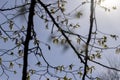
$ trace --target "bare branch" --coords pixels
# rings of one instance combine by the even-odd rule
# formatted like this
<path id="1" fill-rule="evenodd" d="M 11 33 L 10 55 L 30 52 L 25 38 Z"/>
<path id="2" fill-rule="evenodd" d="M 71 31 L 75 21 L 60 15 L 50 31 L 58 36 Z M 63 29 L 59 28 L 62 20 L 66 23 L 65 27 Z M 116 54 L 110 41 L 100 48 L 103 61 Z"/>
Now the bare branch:
<path id="1" fill-rule="evenodd" d="M 28 61 L 28 57 L 29 43 L 32 38 L 31 33 L 31 32 L 34 25 L 33 21 L 34 11 L 35 6 L 36 2 L 35 0 L 31 0 L 31 2 L 29 10 L 28 22 L 27 31 L 26 39 L 24 45 L 24 54 L 23 63 L 24 61 L 23 66 L 23 71 L 22 80 L 27 80 L 27 73 Z"/>

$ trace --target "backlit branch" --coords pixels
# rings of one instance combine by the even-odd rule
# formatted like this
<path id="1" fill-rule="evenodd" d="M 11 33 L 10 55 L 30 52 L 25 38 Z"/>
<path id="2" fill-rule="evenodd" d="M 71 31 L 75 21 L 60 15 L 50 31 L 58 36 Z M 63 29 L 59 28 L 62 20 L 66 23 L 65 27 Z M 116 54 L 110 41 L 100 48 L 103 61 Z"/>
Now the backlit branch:
<path id="1" fill-rule="evenodd" d="M 83 64 L 84 62 L 81 56 L 80 57 L 78 52 L 72 44 L 69 39 L 66 35 L 62 29 L 55 20 L 53 16 L 51 14 L 48 9 L 45 5 L 44 3 L 39 0 L 38 1 L 40 4 L 45 10 L 46 11 L 53 22 L 60 31 L 63 36 L 64 36 L 71 47 L 77 55 L 79 59 L 80 59 Z"/>

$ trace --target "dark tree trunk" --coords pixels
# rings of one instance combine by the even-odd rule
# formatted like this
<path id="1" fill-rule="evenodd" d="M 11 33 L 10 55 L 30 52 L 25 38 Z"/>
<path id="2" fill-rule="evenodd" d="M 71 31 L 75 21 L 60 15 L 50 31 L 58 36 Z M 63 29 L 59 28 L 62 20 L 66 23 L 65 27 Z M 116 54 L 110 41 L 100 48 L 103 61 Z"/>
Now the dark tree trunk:
<path id="1" fill-rule="evenodd" d="M 31 2 L 29 10 L 28 23 L 27 29 L 27 33 L 26 38 L 24 44 L 24 51 L 23 64 L 23 69 L 22 76 L 22 80 L 27 80 L 27 73 L 28 61 L 28 57 L 29 43 L 30 41 L 32 36 L 31 35 L 31 31 L 33 27 L 33 18 L 34 14 L 35 2 L 36 4 L 35 0 L 31 0 Z"/>

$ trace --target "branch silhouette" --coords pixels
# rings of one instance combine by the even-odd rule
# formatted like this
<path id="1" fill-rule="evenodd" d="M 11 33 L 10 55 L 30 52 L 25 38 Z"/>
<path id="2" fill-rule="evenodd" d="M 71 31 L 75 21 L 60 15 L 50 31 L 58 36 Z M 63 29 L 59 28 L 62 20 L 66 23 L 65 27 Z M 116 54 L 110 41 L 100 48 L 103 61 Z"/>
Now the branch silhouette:
<path id="1" fill-rule="evenodd" d="M 29 44 L 30 40 L 32 39 L 31 32 L 34 25 L 33 21 L 34 11 L 35 6 L 36 2 L 35 0 L 31 0 L 31 2 L 29 10 L 28 23 L 27 29 L 27 33 L 26 38 L 24 44 L 24 51 L 23 64 L 23 70 L 22 74 L 23 72 L 22 79 L 23 80 L 27 80 L 27 72 L 28 62 L 28 58 Z"/>

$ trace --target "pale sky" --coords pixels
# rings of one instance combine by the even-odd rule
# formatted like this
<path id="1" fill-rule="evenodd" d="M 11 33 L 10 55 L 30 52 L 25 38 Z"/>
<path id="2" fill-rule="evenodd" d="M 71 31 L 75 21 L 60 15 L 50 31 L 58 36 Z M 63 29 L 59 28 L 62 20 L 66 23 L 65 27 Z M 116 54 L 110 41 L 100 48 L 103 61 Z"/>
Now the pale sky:
<path id="1" fill-rule="evenodd" d="M 68 65 L 72 63 L 73 63 L 78 66 L 80 65 L 79 62 L 79 60 L 72 50 L 68 49 L 68 50 L 64 52 L 63 49 L 63 47 L 59 45 L 55 45 L 52 43 L 48 41 L 48 35 L 50 34 L 50 30 L 46 30 L 43 25 L 45 25 L 41 23 L 41 25 L 36 19 L 35 23 L 36 29 L 37 30 L 39 31 L 36 33 L 40 33 L 39 37 L 43 39 L 41 40 L 48 43 L 53 46 L 51 46 L 51 51 L 47 51 L 46 53 L 47 48 L 46 47 L 42 45 L 43 47 L 43 52 L 45 57 L 48 61 L 49 62 L 53 65 L 61 65 L 63 64 Z M 115 10 L 111 10 L 111 12 L 108 12 L 103 9 L 99 7 L 96 8 L 96 16 L 98 27 L 99 30 L 105 33 L 110 34 L 108 33 L 113 34 L 111 33 L 115 34 L 120 35 L 120 26 L 119 28 L 120 24 L 119 20 L 120 18 L 120 3 L 115 0 L 114 1 L 118 2 L 117 3 L 113 4 L 115 2 L 112 2 L 113 0 L 110 0 L 109 5 L 107 0 L 106 0 L 106 3 L 101 4 L 104 5 L 106 5 L 111 8 L 111 5 L 113 5 L 113 6 L 117 4 L 117 9 Z M 89 4 L 85 5 L 80 7 L 81 8 L 76 9 L 76 12 L 74 12 L 71 14 L 71 18 L 74 18 L 69 21 L 75 24 L 76 23 L 80 24 L 80 28 L 79 30 L 75 30 L 79 33 L 83 35 L 87 35 L 88 34 L 89 24 Z M 80 1 L 81 0 L 67 0 L 68 2 L 66 6 L 66 13 L 68 13 L 72 11 L 79 5 Z M 102 59 L 100 60 L 101 62 L 106 64 L 107 62 L 106 58 L 111 56 L 114 54 L 115 56 L 119 56 L 113 53 L 115 52 L 112 50 L 108 51 L 108 50 L 101 54 L 103 54 L 104 55 Z M 79 11 L 83 12 L 83 17 L 82 15 L 80 19 L 74 19 L 75 18 L 75 14 L 78 10 Z M 115 41 L 113 40 L 109 40 L 109 43 L 107 43 L 111 46 L 114 46 L 119 44 L 120 42 L 119 38 L 118 41 L 113 42 Z M 97 67 L 95 73 L 96 74 L 99 70 L 100 67 L 101 69 L 103 68 L 98 66 L 98 65 L 96 65 Z M 6 0 L 1 0 L 0 4 L 3 5 L 3 4 L 5 1 Z M 6 5 L 10 6 L 12 5 L 12 1 L 11 3 L 10 0 L 9 1 L 10 3 Z M 33 61 L 32 56 L 29 59 L 31 63 Z M 8 46 L 5 47 L 9 47 L 11 46 L 10 42 Z M 1 24 L 4 20 L 1 20 L 0 23 Z M 19 25 L 23 25 L 24 24 L 18 23 Z M 0 47 L 3 47 L 1 44 Z M 21 78 L 21 76 L 18 77 Z M 15 78 L 13 77 L 12 77 L 13 79 Z M 17 80 L 22 80 L 20 79 L 19 79 Z M 1 18 L 1 13 L 0 16 Z M 12 80 L 11 78 L 10 80 Z M 37 17 L 36 18 L 37 20 Z M 38 27 L 39 26 L 41 27 Z M 17 76 L 16 77 L 17 79 Z"/>

